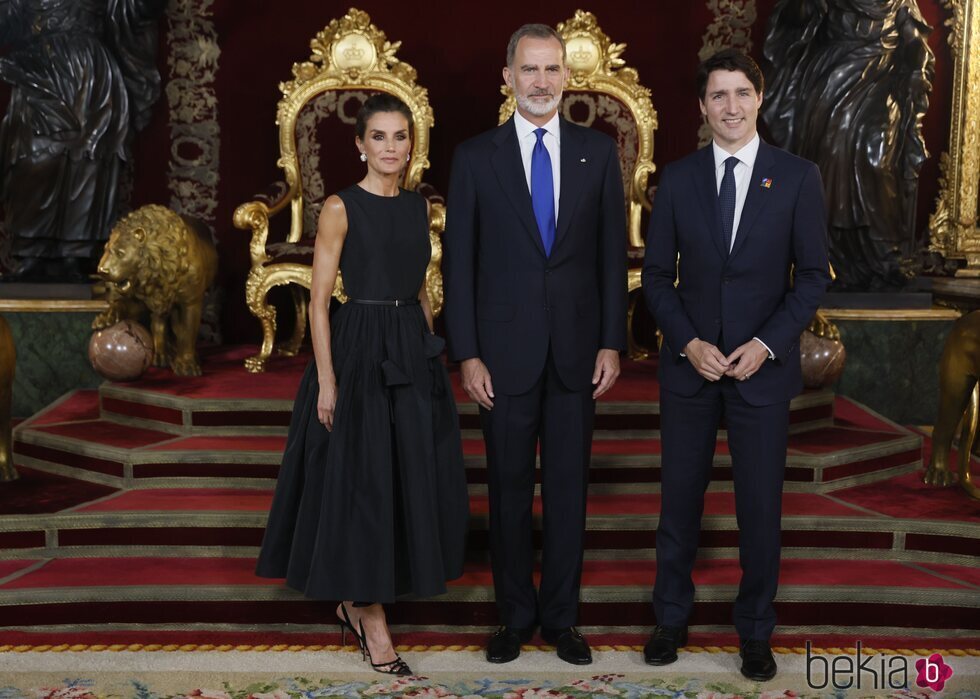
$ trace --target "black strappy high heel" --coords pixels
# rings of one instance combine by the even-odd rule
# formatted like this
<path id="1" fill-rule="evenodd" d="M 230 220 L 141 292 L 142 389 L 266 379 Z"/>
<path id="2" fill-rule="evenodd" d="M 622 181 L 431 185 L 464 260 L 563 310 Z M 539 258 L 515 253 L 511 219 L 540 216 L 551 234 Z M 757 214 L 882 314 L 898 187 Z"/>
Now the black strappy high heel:
<path id="1" fill-rule="evenodd" d="M 406 662 L 396 652 L 396 658 L 392 661 L 381 663 L 374 663 L 370 650 L 367 645 L 362 622 L 359 624 L 362 639 L 364 640 L 363 649 L 366 650 L 368 662 L 375 671 L 380 673 L 401 676 L 409 676 L 413 674 Z"/>
<path id="2" fill-rule="evenodd" d="M 374 663 L 366 641 L 366 635 L 363 628 L 363 623 L 359 621 L 360 634 L 354 628 L 343 601 L 340 606 L 344 618 L 339 621 L 342 637 L 342 645 L 345 645 L 347 630 L 351 633 L 357 641 L 362 654 L 362 660 L 367 660 L 376 672 L 399 676 L 409 676 L 413 674 L 406 662 L 396 652 L 396 657 L 393 661 Z"/>

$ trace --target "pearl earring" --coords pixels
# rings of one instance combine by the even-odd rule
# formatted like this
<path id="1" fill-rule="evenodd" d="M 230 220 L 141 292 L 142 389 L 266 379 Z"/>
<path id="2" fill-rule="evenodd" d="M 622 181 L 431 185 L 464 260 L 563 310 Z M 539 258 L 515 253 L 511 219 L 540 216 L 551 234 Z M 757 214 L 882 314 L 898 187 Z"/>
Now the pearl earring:
<path id="1" fill-rule="evenodd" d="M 411 155 L 409 155 L 408 157 L 407 155 L 406 162 L 410 162 L 411 158 Z"/>
<path id="2" fill-rule="evenodd" d="M 359 157 L 362 162 L 366 162 L 367 161 L 367 157 L 365 153 L 361 152 Z"/>

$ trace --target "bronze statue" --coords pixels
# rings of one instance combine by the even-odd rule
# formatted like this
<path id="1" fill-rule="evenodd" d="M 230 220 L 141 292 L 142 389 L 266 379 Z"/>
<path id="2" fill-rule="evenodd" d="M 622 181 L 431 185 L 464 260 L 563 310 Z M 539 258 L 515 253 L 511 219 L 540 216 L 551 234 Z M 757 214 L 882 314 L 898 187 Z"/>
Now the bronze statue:
<path id="1" fill-rule="evenodd" d="M 121 220 L 113 230 L 98 266 L 98 274 L 106 282 L 110 307 L 94 319 L 93 329 L 107 328 L 122 319 L 138 319 L 145 309 L 150 311 L 155 366 L 169 366 L 177 375 L 194 376 L 201 374 L 195 348 L 205 293 L 213 281 L 217 268 L 217 253 L 206 225 L 194 219 L 182 217 L 162 206 L 149 204 L 133 212 Z M 172 344 L 167 337 L 168 320 L 173 337 Z"/>
<path id="2" fill-rule="evenodd" d="M 980 413 L 978 382 L 980 375 L 980 311 L 973 311 L 955 322 L 945 343 L 940 365 L 940 385 L 939 410 L 933 434 L 933 449 L 931 459 L 923 481 L 931 485 L 947 486 L 953 483 L 953 474 L 949 466 L 949 451 L 958 426 L 962 423 L 959 447 L 958 473 L 960 486 L 973 498 L 980 499 L 980 487 L 973 483 L 970 471 L 970 456 L 975 443 Z"/>
<path id="3" fill-rule="evenodd" d="M 778 0 L 770 19 L 764 50 L 766 61 L 766 94 L 761 113 L 775 144 L 819 164 L 823 178 L 829 216 L 830 258 L 838 274 L 835 287 L 841 290 L 879 290 L 902 287 L 913 273 L 916 201 L 919 169 L 928 156 L 921 132 L 921 121 L 926 111 L 934 72 L 934 56 L 926 41 L 931 31 L 914 0 Z"/>
<path id="4" fill-rule="evenodd" d="M 160 77 L 156 67 L 157 21 L 165 8 L 167 0 L 0 0 L 0 48 L 10 49 L 0 60 L 0 79 L 13 85 L 10 102 L 0 129 L 0 200 L 17 268 L 3 279 L 84 281 L 117 215 L 117 190 L 132 131 L 145 127 L 160 90 Z"/>
<path id="5" fill-rule="evenodd" d="M 11 420 L 12 398 L 12 386 L 15 372 L 16 354 L 15 346 L 9 325 L 4 318 L 0 315 L 0 481 L 10 481 L 19 478 L 14 466 L 12 451 L 12 429 Z"/>

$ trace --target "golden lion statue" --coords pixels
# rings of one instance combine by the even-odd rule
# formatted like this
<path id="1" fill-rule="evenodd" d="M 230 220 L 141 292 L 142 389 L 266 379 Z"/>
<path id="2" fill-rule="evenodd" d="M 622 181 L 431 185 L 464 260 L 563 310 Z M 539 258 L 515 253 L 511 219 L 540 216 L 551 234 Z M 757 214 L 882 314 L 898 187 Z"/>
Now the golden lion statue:
<path id="1" fill-rule="evenodd" d="M 975 443 L 980 415 L 980 392 L 977 387 L 980 376 L 980 311 L 975 311 L 961 317 L 955 322 L 945 343 L 940 365 L 940 402 L 937 420 L 933 433 L 933 448 L 930 463 L 923 479 L 926 484 L 944 486 L 953 484 L 953 474 L 950 468 L 949 457 L 952 442 L 958 426 L 962 425 L 959 446 L 958 473 L 960 486 L 972 497 L 980 500 L 980 488 L 972 482 L 970 470 L 970 456 Z"/>
<path id="2" fill-rule="evenodd" d="M 170 366 L 176 375 L 192 376 L 201 375 L 195 347 L 201 319 L 204 295 L 214 278 L 217 267 L 217 253 L 209 232 L 200 222 L 179 215 L 162 206 L 150 205 L 140 208 L 119 221 L 112 231 L 96 273 L 106 282 L 110 307 L 93 320 L 93 329 L 104 329 L 123 319 L 140 317 L 145 307 L 150 313 L 155 366 Z M 168 319 L 173 338 L 172 349 L 167 337 Z"/>

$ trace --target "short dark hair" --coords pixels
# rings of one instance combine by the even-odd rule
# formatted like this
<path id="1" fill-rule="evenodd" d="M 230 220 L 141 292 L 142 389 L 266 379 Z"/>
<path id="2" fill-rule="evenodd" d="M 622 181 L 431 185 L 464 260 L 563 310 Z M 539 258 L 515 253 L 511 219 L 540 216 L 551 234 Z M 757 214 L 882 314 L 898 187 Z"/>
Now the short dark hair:
<path id="1" fill-rule="evenodd" d="M 711 73 L 718 70 L 737 71 L 742 72 L 752 84 L 757 94 L 762 94 L 764 90 L 764 80 L 762 72 L 757 63 L 750 57 L 742 51 L 732 48 L 727 48 L 719 51 L 702 61 L 699 67 L 697 77 L 698 97 L 703 101 L 705 97 L 708 78 Z"/>
<path id="2" fill-rule="evenodd" d="M 521 38 L 528 37 L 547 39 L 552 38 L 556 40 L 560 43 L 562 50 L 562 59 L 564 64 L 566 61 L 566 47 L 564 38 L 553 28 L 547 25 L 539 23 L 530 23 L 522 26 L 513 33 L 508 43 L 506 58 L 506 66 L 511 67 L 515 59 L 516 49 Z"/>
<path id="3" fill-rule="evenodd" d="M 373 115 L 380 113 L 396 112 L 401 114 L 407 119 L 409 131 L 413 130 L 414 122 L 412 112 L 405 103 L 396 96 L 386 93 L 377 93 L 372 95 L 365 101 L 356 115 L 355 130 L 359 139 L 364 140 L 366 133 L 366 124 Z"/>

